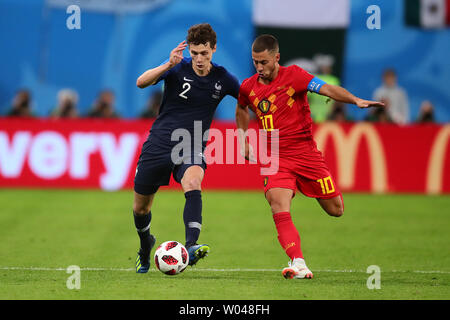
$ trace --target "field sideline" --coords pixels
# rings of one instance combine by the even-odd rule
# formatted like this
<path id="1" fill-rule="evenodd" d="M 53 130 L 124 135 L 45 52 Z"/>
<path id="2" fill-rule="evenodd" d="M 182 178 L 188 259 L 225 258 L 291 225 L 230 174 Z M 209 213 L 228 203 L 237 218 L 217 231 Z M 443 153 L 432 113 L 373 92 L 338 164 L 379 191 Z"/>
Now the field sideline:
<path id="1" fill-rule="evenodd" d="M 300 232 L 305 259 L 316 277 L 312 280 L 286 280 L 281 277 L 281 269 L 287 265 L 288 258 L 279 246 L 269 208 L 261 192 L 239 192 L 203 191 L 203 227 L 200 240 L 211 245 L 211 254 L 196 266 L 175 277 L 166 276 L 154 269 L 146 275 L 136 275 L 133 266 L 138 244 L 131 214 L 132 191 L 111 192 L 70 190 L 11 190 L 1 189 L 0 194 L 0 299 L 95 299 L 268 300 L 337 299 L 450 299 L 450 258 L 448 246 L 450 242 L 450 196 L 344 194 L 346 212 L 342 218 L 332 218 L 323 213 L 315 200 L 297 194 L 293 201 L 292 216 Z M 182 221 L 184 198 L 182 192 L 161 190 L 156 196 L 153 209 L 152 231 L 155 235 L 158 243 L 168 240 L 184 241 L 184 228 Z M 69 276 L 65 270 L 70 264 L 81 267 L 81 289 L 69 290 L 65 284 Z M 377 265 L 381 271 L 381 289 L 368 290 L 366 284 L 369 275 L 366 271 L 370 265 Z"/>

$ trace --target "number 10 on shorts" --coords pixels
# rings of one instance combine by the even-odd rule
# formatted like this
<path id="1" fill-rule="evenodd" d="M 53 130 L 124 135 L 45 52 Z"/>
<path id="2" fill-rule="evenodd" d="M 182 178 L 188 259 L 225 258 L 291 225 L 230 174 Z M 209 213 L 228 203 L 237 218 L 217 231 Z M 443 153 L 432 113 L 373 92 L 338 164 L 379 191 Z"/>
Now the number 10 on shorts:
<path id="1" fill-rule="evenodd" d="M 329 194 L 334 192 L 335 190 L 331 177 L 332 176 L 329 176 L 324 178 L 316 180 L 316 181 L 320 183 L 323 195 L 324 194 Z"/>

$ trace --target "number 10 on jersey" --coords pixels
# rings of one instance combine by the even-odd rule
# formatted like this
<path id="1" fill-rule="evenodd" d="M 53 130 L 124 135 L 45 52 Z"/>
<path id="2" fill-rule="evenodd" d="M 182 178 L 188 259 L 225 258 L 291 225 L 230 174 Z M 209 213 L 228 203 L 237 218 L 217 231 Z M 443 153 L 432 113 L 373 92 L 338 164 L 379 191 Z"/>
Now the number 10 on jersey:
<path id="1" fill-rule="evenodd" d="M 263 129 L 266 131 L 270 131 L 274 130 L 273 119 L 273 117 L 270 113 L 269 115 L 261 116 L 260 119 L 262 122 Z"/>

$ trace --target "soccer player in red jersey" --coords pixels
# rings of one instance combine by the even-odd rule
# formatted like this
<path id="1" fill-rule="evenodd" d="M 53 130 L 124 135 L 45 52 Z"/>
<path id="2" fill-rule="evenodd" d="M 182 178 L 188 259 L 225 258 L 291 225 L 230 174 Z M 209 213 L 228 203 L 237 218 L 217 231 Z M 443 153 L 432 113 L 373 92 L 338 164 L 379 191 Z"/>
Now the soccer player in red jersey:
<path id="1" fill-rule="evenodd" d="M 249 121 L 249 108 L 258 116 L 260 129 L 264 130 L 269 144 L 274 133 L 278 135 L 278 150 L 276 154 L 278 161 L 277 170 L 263 176 L 265 196 L 271 208 L 280 243 L 291 260 L 288 267 L 282 270 L 282 275 L 286 278 L 312 278 L 313 274 L 306 265 L 301 249 L 299 233 L 292 221 L 290 213 L 291 202 L 297 189 L 308 197 L 315 197 L 325 212 L 334 217 L 341 217 L 344 211 L 343 198 L 332 177 L 321 153 L 317 148 L 312 135 L 312 123 L 307 96 L 307 91 L 318 93 L 340 102 L 354 104 L 361 108 L 374 107 L 383 107 L 383 103 L 360 99 L 341 87 L 327 84 L 296 65 L 285 67 L 279 65 L 280 53 L 277 39 L 271 35 L 261 35 L 254 40 L 252 47 L 252 58 L 257 73 L 241 83 L 236 113 L 236 123 L 240 132 L 239 139 L 246 160 L 254 159 L 246 134 Z"/>

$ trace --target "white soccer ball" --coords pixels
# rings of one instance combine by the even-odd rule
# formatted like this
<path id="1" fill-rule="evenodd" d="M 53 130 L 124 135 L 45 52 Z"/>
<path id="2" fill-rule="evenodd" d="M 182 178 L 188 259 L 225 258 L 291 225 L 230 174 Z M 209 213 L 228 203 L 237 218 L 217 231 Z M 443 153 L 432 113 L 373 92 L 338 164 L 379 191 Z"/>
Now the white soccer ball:
<path id="1" fill-rule="evenodd" d="M 185 247 L 180 242 L 174 241 L 167 241 L 163 243 L 156 249 L 154 257 L 155 264 L 158 270 L 168 275 L 176 275 L 184 271 L 187 266 L 189 262 L 189 256 L 187 251 Z"/>

